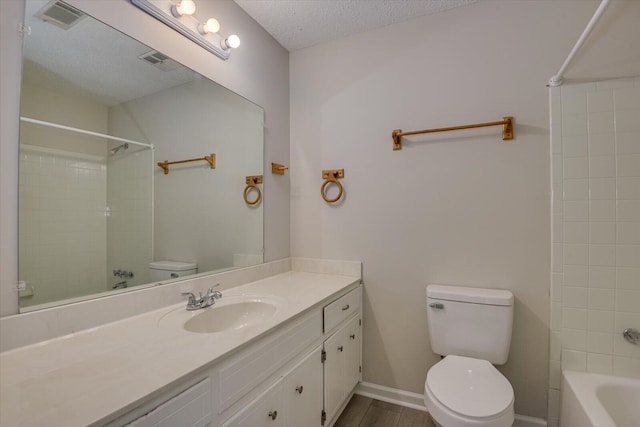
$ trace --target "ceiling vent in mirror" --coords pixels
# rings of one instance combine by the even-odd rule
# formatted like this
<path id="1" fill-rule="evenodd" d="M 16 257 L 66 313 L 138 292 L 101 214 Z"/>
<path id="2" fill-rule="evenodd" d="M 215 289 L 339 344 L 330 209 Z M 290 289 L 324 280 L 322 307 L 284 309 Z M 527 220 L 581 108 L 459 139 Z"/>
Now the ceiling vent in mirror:
<path id="1" fill-rule="evenodd" d="M 137 57 L 147 62 L 157 68 L 163 71 L 171 71 L 182 67 L 182 65 L 165 55 L 157 51 L 153 50 L 143 54 Z"/>
<path id="2" fill-rule="evenodd" d="M 85 16 L 81 11 L 61 1 L 54 0 L 54 1 L 48 3 L 35 14 L 36 17 L 66 30 L 73 26 Z"/>

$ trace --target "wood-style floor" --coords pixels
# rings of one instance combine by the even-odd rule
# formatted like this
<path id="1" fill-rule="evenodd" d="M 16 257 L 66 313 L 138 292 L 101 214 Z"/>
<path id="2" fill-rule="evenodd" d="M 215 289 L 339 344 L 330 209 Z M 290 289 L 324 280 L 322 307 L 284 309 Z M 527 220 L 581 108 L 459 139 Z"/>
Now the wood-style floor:
<path id="1" fill-rule="evenodd" d="M 357 395 L 354 395 L 333 427 L 434 427 L 429 415 L 425 412 L 388 403 Z"/>

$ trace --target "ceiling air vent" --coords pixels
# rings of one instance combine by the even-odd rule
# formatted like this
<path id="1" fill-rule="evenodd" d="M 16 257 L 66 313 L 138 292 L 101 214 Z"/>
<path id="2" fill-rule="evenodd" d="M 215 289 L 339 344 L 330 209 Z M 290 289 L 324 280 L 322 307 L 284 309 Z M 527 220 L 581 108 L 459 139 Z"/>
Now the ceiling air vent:
<path id="1" fill-rule="evenodd" d="M 61 1 L 54 0 L 54 1 L 48 3 L 35 14 L 36 17 L 66 30 L 74 25 L 85 16 L 81 11 Z"/>
<path id="2" fill-rule="evenodd" d="M 183 66 L 182 65 L 163 54 L 157 51 L 153 50 L 137 57 L 158 68 L 163 71 L 169 71 L 177 69 Z"/>

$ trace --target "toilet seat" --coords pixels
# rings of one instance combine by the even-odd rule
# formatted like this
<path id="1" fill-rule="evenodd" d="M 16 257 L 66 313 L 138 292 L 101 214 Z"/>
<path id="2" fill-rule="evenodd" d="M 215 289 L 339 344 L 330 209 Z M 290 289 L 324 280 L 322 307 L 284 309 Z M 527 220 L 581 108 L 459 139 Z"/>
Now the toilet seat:
<path id="1" fill-rule="evenodd" d="M 510 426 L 514 419 L 513 406 L 514 399 L 513 388 L 509 382 L 491 363 L 485 360 L 452 355 L 446 357 L 435 365 L 429 370 L 425 384 L 425 403 L 434 418 L 448 418 L 439 421 L 442 425 L 505 426 Z"/>

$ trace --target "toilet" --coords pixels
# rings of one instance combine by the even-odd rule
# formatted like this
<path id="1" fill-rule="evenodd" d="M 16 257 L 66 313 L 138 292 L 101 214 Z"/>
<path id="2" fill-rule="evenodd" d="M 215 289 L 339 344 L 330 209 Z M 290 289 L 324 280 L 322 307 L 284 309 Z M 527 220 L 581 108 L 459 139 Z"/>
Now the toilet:
<path id="1" fill-rule="evenodd" d="M 190 262 L 181 262 L 175 261 L 164 260 L 160 261 L 156 261 L 149 263 L 149 278 L 151 282 L 157 282 L 174 279 L 180 277 L 192 275 L 197 273 L 197 264 Z"/>
<path id="2" fill-rule="evenodd" d="M 443 427 L 511 427 L 514 421 L 514 395 L 512 385 L 494 366 L 506 363 L 511 341 L 513 317 L 513 294 L 506 290 L 474 288 L 444 285 L 428 285 L 426 289 L 428 327 L 431 347 L 434 352 L 445 357 L 428 371 L 425 386 L 424 400 L 427 409 L 436 425 Z"/>

